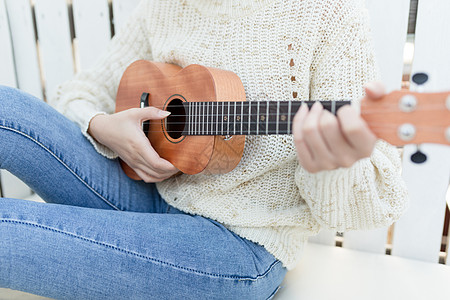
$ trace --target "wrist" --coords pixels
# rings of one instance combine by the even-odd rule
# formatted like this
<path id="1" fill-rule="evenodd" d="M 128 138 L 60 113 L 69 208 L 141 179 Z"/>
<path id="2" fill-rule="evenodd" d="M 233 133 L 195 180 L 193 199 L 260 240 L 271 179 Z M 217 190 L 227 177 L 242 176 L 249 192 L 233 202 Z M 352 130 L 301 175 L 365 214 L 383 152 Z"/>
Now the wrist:
<path id="1" fill-rule="evenodd" d="M 102 126 L 101 124 L 102 124 L 105 119 L 108 115 L 104 113 L 99 113 L 95 115 L 94 115 L 89 122 L 87 133 L 92 136 L 92 137 L 98 141 L 97 137 L 96 137 Z"/>

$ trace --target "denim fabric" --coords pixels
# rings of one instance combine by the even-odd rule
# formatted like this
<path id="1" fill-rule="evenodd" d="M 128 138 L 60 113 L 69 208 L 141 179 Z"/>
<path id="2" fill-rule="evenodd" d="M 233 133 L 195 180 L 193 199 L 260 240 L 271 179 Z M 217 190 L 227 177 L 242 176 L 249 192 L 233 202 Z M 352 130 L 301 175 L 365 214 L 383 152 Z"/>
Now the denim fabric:
<path id="1" fill-rule="evenodd" d="M 154 185 L 131 180 L 123 173 L 117 160 L 109 160 L 98 154 L 76 126 L 42 101 L 15 89 L 0 87 L 0 168 L 8 170 L 23 180 L 48 203 L 36 203 L 23 200 L 0 198 L 0 286 L 60 299 L 268 299 L 274 295 L 286 272 L 281 263 L 262 247 L 238 236 L 213 220 L 184 213 L 170 206 L 161 198 Z"/>

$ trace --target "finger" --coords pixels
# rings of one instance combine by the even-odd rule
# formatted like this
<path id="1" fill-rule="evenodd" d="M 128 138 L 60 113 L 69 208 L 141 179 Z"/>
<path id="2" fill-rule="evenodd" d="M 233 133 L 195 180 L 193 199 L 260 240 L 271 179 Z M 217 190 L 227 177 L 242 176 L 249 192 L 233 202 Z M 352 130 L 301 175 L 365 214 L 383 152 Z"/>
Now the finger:
<path id="1" fill-rule="evenodd" d="M 355 151 L 345 138 L 341 130 L 339 122 L 337 118 L 333 115 L 327 111 L 324 111 L 321 118 L 320 123 L 321 132 L 324 139 L 333 156 L 336 167 L 348 167 L 352 166 L 357 159 L 355 157 Z"/>
<path id="2" fill-rule="evenodd" d="M 385 94 L 385 87 L 383 83 L 376 81 L 372 82 L 367 83 L 365 86 L 364 86 L 367 97 L 372 100 L 376 100 L 382 98 Z"/>
<path id="3" fill-rule="evenodd" d="M 323 106 L 318 102 L 316 102 L 311 109 L 304 122 L 303 129 L 303 133 L 305 141 L 311 151 L 313 159 L 316 163 L 329 169 L 329 164 L 332 160 L 332 155 L 325 142 L 320 131 L 319 122 L 321 116 L 323 111 Z"/>
<path id="4" fill-rule="evenodd" d="M 153 183 L 162 181 L 162 179 L 158 179 L 154 177 L 139 169 L 134 169 L 134 170 L 136 173 L 144 182 L 149 183 Z"/>
<path id="5" fill-rule="evenodd" d="M 304 162 L 312 162 L 312 154 L 305 142 L 304 137 L 302 130 L 305 119 L 309 111 L 308 106 L 303 103 L 293 119 L 293 132 L 294 142 L 297 149 L 298 158 L 301 165 L 305 167 Z"/>
<path id="6" fill-rule="evenodd" d="M 376 137 L 370 130 L 364 120 L 360 117 L 358 113 L 353 107 L 349 106 L 344 106 L 337 113 L 339 122 L 344 136 L 353 149 L 358 153 L 360 157 L 364 157 L 369 156 L 373 150 L 376 141 Z"/>
<path id="7" fill-rule="evenodd" d="M 140 121 L 143 121 L 157 119 L 163 119 L 167 117 L 171 114 L 171 112 L 159 109 L 159 108 L 154 107 L 150 106 L 151 107 L 140 108 L 136 110 L 136 117 L 140 119 Z"/>

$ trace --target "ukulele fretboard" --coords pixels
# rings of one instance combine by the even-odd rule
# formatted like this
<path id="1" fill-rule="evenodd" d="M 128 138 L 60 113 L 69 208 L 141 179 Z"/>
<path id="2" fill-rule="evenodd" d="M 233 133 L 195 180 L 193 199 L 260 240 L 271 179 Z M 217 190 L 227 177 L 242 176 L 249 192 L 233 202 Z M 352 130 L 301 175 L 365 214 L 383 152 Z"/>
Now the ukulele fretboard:
<path id="1" fill-rule="evenodd" d="M 239 135 L 265 135 L 292 134 L 292 123 L 295 115 L 302 103 L 306 103 L 310 108 L 316 101 L 256 101 L 252 102 L 248 101 L 240 102 L 226 101 L 228 102 L 187 102 L 183 103 L 185 113 L 185 125 L 181 135 L 222 135 L 226 136 Z M 350 101 L 320 101 L 325 109 L 335 114 L 339 108 L 350 103 Z M 169 128 L 170 126 L 170 120 L 178 115 L 174 115 L 166 121 Z"/>

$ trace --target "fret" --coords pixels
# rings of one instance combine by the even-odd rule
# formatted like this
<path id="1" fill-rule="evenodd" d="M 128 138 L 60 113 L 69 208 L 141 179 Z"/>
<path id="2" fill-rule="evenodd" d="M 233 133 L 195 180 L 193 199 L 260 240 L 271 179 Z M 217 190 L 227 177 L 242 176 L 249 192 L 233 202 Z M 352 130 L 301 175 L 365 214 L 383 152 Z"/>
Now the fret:
<path id="1" fill-rule="evenodd" d="M 205 134 L 205 116 L 204 112 L 205 110 L 205 102 L 201 102 L 200 104 L 201 110 L 201 133 L 202 135 Z"/>
<path id="2" fill-rule="evenodd" d="M 248 135 L 252 134 L 251 133 L 251 109 L 252 107 L 251 102 L 248 102 Z"/>
<path id="3" fill-rule="evenodd" d="M 278 116 L 279 129 L 278 134 L 286 134 L 288 131 L 288 126 L 287 122 L 288 120 L 288 116 L 287 114 L 288 110 L 289 102 L 283 101 L 279 103 L 279 118 Z"/>
<path id="4" fill-rule="evenodd" d="M 250 102 L 243 102 L 242 109 L 242 122 L 241 126 L 242 126 L 241 134 L 243 135 L 247 135 L 249 131 L 249 124 L 250 120 L 249 115 L 249 110 Z"/>
<path id="5" fill-rule="evenodd" d="M 278 100 L 277 105 L 276 121 L 276 133 L 278 136 L 279 132 L 279 124 L 280 108 L 280 103 Z"/>
<path id="6" fill-rule="evenodd" d="M 257 134 L 258 120 L 258 102 L 252 102 L 255 103 L 251 105 L 251 109 L 249 110 L 250 120 L 251 120 L 250 125 L 250 134 L 253 135 Z"/>
<path id="7" fill-rule="evenodd" d="M 191 129 L 192 125 L 191 127 L 192 110 L 191 107 L 192 107 L 191 103 L 187 103 L 188 107 L 187 127 L 188 129 L 187 131 L 189 136 L 190 135 L 192 134 Z"/>
<path id="8" fill-rule="evenodd" d="M 228 101 L 227 104 L 228 108 L 227 109 L 227 135 L 230 135 L 230 101 Z"/>
<path id="9" fill-rule="evenodd" d="M 270 102 L 268 101 L 266 101 L 266 135 L 270 134 L 269 133 L 269 106 Z"/>
<path id="10" fill-rule="evenodd" d="M 258 105 L 257 121 L 258 127 L 257 134 L 267 134 L 267 101 L 261 101 L 257 103 L 259 104 Z"/>
<path id="11" fill-rule="evenodd" d="M 223 135 L 224 129 L 224 124 L 223 120 L 224 110 L 224 102 L 221 102 L 221 113 L 220 117 L 221 123 L 221 132 Z"/>
<path id="12" fill-rule="evenodd" d="M 228 113 L 229 105 L 228 107 L 229 102 L 223 102 L 223 106 L 222 123 L 223 124 L 222 131 L 222 135 L 228 135 L 228 127 L 229 123 L 228 122 Z"/>
<path id="13" fill-rule="evenodd" d="M 213 103 L 215 104 L 215 112 L 213 112 L 213 116 L 214 116 L 213 120 L 214 124 L 213 124 L 215 128 L 214 133 L 216 135 L 218 135 L 218 125 L 219 127 L 218 123 L 219 109 L 219 103 L 217 102 Z"/>
<path id="14" fill-rule="evenodd" d="M 235 102 L 236 108 L 234 119 L 235 125 L 235 131 L 236 129 L 235 135 L 242 135 L 242 123 L 243 103 L 245 102 L 239 102 L 241 103 Z"/>
<path id="15" fill-rule="evenodd" d="M 268 119 L 268 134 L 276 134 L 277 130 L 277 110 L 278 102 L 273 101 L 269 101 L 267 102 L 268 106 L 268 112 L 269 110 Z"/>
<path id="16" fill-rule="evenodd" d="M 255 104 L 257 104 L 257 108 L 256 121 L 256 135 L 259 135 L 259 121 L 260 107 L 260 103 L 259 101 Z"/>
<path id="17" fill-rule="evenodd" d="M 241 102 L 241 120 L 240 118 L 241 128 L 240 133 L 241 135 L 245 134 L 243 132 L 243 125 L 244 121 L 243 114 L 244 116 L 244 111 L 243 106 L 244 108 L 244 102 Z"/>
<path id="18" fill-rule="evenodd" d="M 237 103 L 235 100 L 234 104 L 234 108 L 233 121 L 234 126 L 233 127 L 233 135 L 236 135 L 236 124 L 237 108 Z"/>

